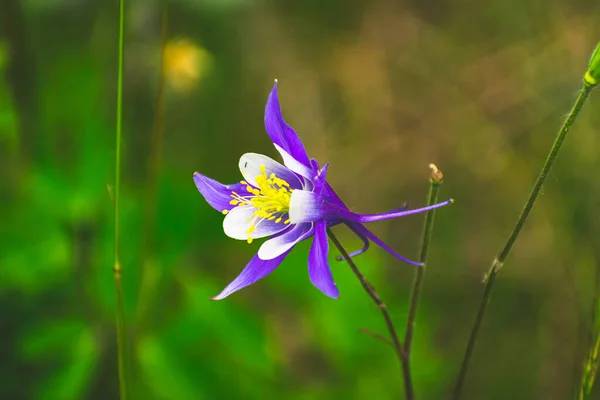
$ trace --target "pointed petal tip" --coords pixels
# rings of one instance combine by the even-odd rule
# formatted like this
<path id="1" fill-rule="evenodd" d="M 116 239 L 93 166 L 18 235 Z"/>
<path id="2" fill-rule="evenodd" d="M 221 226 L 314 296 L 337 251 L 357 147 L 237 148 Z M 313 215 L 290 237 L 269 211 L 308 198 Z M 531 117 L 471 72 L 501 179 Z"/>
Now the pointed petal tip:
<path id="1" fill-rule="evenodd" d="M 278 84 L 278 80 L 276 77 L 274 80 L 274 86 L 277 86 Z"/>
<path id="2" fill-rule="evenodd" d="M 288 125 L 283 118 L 278 96 L 278 81 L 276 81 L 268 97 L 264 117 L 265 129 L 272 142 L 278 145 L 306 167 L 310 167 L 310 163 L 303 144 L 293 128 Z"/>
<path id="3" fill-rule="evenodd" d="M 320 287 L 315 285 L 315 286 L 321 293 L 330 298 L 335 299 L 339 299 L 340 295 L 339 290 L 336 284 L 334 283 L 333 282 L 333 286 L 325 287 Z"/>

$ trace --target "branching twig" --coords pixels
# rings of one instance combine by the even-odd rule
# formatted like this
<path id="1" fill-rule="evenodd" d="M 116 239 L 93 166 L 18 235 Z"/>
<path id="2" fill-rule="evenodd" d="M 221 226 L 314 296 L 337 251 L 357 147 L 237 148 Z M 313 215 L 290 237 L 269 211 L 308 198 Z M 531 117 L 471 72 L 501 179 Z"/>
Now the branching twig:
<path id="1" fill-rule="evenodd" d="M 397 332 L 390 315 L 385 304 L 380 298 L 373 286 L 369 283 L 365 277 L 355 264 L 354 262 L 332 231 L 328 229 L 328 235 L 343 257 L 359 280 L 364 289 L 379 309 L 382 314 L 391 337 L 392 345 L 401 363 L 403 375 L 406 400 L 414 400 L 414 393 L 408 360 L 405 353 Z"/>

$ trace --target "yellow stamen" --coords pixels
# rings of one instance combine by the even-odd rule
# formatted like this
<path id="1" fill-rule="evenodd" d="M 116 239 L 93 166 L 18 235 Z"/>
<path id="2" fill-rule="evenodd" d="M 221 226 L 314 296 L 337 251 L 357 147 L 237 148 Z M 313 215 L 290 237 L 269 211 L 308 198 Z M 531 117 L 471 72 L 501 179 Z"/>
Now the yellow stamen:
<path id="1" fill-rule="evenodd" d="M 255 210 L 248 219 L 249 225 L 246 231 L 248 244 L 254 241 L 251 235 L 260 223 L 265 220 L 272 221 L 279 223 L 286 217 L 289 210 L 292 190 L 288 182 L 278 177 L 273 173 L 267 174 L 266 166 L 262 165 L 259 168 L 261 174 L 255 178 L 255 182 L 252 186 L 246 181 L 239 182 L 244 186 L 247 192 L 244 196 L 232 191 L 230 204 L 237 207 L 246 206 L 252 206 Z M 286 218 L 283 224 L 290 224 L 290 219 Z M 227 214 L 226 209 L 222 214 Z"/>
<path id="2" fill-rule="evenodd" d="M 229 212 L 229 210 L 225 209 L 223 211 L 222 209 L 222 214 L 225 215 L 227 215 Z"/>

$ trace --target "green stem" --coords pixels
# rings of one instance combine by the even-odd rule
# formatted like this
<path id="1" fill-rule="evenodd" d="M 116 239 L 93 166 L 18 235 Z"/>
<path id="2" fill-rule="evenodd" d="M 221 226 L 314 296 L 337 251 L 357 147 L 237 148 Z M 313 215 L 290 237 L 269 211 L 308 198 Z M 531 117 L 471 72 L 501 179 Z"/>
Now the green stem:
<path id="1" fill-rule="evenodd" d="M 534 205 L 536 200 L 558 154 L 565 138 L 569 130 L 578 116 L 593 87 L 584 80 L 584 85 L 571 111 L 557 135 L 553 145 L 549 153 L 541 171 L 538 176 L 533 188 L 515 226 L 508 239 L 494 260 L 488 272 L 485 280 L 486 284 L 475 322 L 472 329 L 457 381 L 454 390 L 453 399 L 459 399 L 472 355 L 481 325 L 484 316 L 490 299 L 493 286 L 496 276 L 503 265 L 519 235 Z"/>
<path id="2" fill-rule="evenodd" d="M 594 291 L 591 324 L 591 345 L 583 368 L 581 382 L 578 392 L 578 400 L 586 400 L 590 398 L 598 368 L 598 358 L 600 350 L 600 331 L 598 328 L 598 309 L 600 306 L 600 269 L 596 267 L 596 283 Z"/>
<path id="3" fill-rule="evenodd" d="M 364 289 L 371 298 L 383 315 L 387 328 L 391 337 L 391 343 L 401 364 L 403 376 L 405 393 L 406 400 L 414 400 L 414 392 L 408 359 L 404 351 L 397 332 L 386 306 L 381 299 L 374 288 L 358 268 L 346 250 L 331 230 L 328 229 L 328 235 L 356 276 Z"/>
<path id="4" fill-rule="evenodd" d="M 422 243 L 419 261 L 423 263 L 423 267 L 417 268 L 415 279 L 413 285 L 408 318 L 404 342 L 404 348 L 407 358 L 410 360 L 412 342 L 413 341 L 415 321 L 418 307 L 419 300 L 424 278 L 426 265 L 432 233 L 435 214 L 435 210 L 429 210 L 426 214 L 422 240 Z M 433 163 L 431 164 L 432 172 L 430 180 L 430 187 L 427 206 L 437 203 L 439 191 L 443 178 L 442 174 Z"/>
<path id="5" fill-rule="evenodd" d="M 117 337 L 118 359 L 119 387 L 121 400 L 126 400 L 128 396 L 126 373 L 126 344 L 127 330 L 125 320 L 123 300 L 123 294 L 121 280 L 121 272 L 119 264 L 115 264 L 114 271 L 114 278 L 116 290 L 117 302 Z"/>
<path id="6" fill-rule="evenodd" d="M 578 399 L 582 400 L 586 400 L 591 398 L 591 394 L 598 368 L 599 361 L 600 345 L 600 335 L 598 335 L 592 348 L 587 358 L 582 376 L 581 386 L 580 384 Z"/>
<path id="7" fill-rule="evenodd" d="M 114 255 L 113 272 L 116 291 L 117 307 L 117 337 L 118 365 L 120 396 L 120 400 L 126 400 L 128 395 L 126 376 L 126 341 L 127 333 L 123 301 L 122 278 L 120 259 L 120 192 L 121 158 L 122 120 L 123 65 L 124 65 L 124 0 L 120 0 L 119 13 L 118 75 L 117 90 L 116 131 L 115 179 L 114 196 Z"/>

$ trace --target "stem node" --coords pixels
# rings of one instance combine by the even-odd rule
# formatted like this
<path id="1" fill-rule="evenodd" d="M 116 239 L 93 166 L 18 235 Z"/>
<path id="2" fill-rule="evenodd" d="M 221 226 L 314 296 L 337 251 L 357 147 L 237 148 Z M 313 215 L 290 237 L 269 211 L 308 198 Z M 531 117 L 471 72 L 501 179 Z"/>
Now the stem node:
<path id="1" fill-rule="evenodd" d="M 572 109 L 559 131 L 543 166 L 539 174 L 516 224 L 503 247 L 494 260 L 490 269 L 484 280 L 485 286 L 483 295 L 474 324 L 472 328 L 460 371 L 454 389 L 453 399 L 457 400 L 460 398 L 467 371 L 486 309 L 490 299 L 493 286 L 497 275 L 511 251 L 513 246 L 518 238 L 527 219 L 532 209 L 546 179 L 559 152 L 566 136 L 570 128 L 577 118 L 585 102 L 591 93 L 592 87 L 584 80 L 584 84 Z"/>

